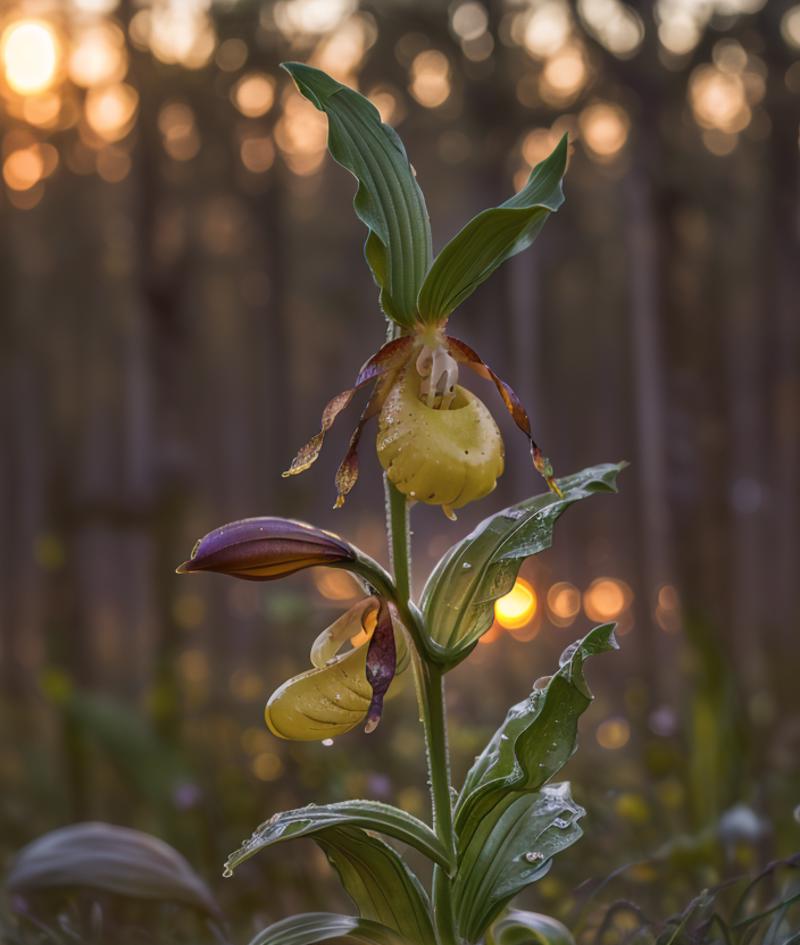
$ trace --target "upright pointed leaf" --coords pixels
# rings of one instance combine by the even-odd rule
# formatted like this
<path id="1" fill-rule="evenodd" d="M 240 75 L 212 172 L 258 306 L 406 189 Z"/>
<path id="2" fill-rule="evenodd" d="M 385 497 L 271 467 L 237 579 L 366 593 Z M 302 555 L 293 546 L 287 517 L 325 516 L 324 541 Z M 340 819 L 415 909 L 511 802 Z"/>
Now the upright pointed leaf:
<path id="1" fill-rule="evenodd" d="M 487 518 L 463 540 L 451 548 L 436 566 L 423 591 L 422 606 L 432 638 L 431 647 L 433 655 L 452 665 L 463 659 L 492 624 L 494 601 L 510 591 L 523 560 L 550 547 L 555 523 L 565 509 L 577 501 L 595 494 L 616 491 L 616 479 L 624 464 L 606 464 L 587 469 L 575 475 L 558 480 L 563 497 L 548 493 L 524 501 Z"/>
<path id="2" fill-rule="evenodd" d="M 423 321 L 435 323 L 443 320 L 506 260 L 530 246 L 540 232 L 551 212 L 557 210 L 564 201 L 562 179 L 566 169 L 568 143 L 565 134 L 550 156 L 534 167 L 524 188 L 498 207 L 485 210 L 472 219 L 439 253 L 426 277 L 419 294 L 419 310 Z"/>
<path id="3" fill-rule="evenodd" d="M 277 922 L 262 931 L 251 941 L 249 945 L 314 945 L 325 942 L 333 942 L 337 945 L 407 945 L 406 940 L 395 931 L 373 921 L 351 916 L 346 916 L 329 913 L 309 913 L 291 917 Z"/>
<path id="4" fill-rule="evenodd" d="M 618 648 L 612 623 L 595 628 L 563 652 L 557 672 L 534 688 L 530 696 L 510 709 L 505 720 L 468 772 L 456 805 L 455 818 L 460 848 L 466 849 L 483 819 L 510 791 L 530 793 L 539 790 L 570 758 L 576 747 L 578 719 L 593 699 L 583 676 L 583 664 L 589 656 Z"/>
<path id="5" fill-rule="evenodd" d="M 532 794 L 508 792 L 478 825 L 467 845 L 459 850 L 459 866 L 454 882 L 453 895 L 461 935 L 467 941 L 478 941 L 492 921 L 516 894 L 549 872 L 553 856 L 574 843 L 582 834 L 578 821 L 586 812 L 571 799 L 568 783 L 544 786 L 541 790 Z"/>
<path id="6" fill-rule="evenodd" d="M 449 862 L 446 850 L 429 826 L 401 809 L 379 802 L 367 800 L 351 800 L 324 805 L 304 807 L 276 814 L 257 829 L 241 848 L 230 855 L 226 863 L 227 868 L 234 869 L 260 851 L 278 842 L 294 838 L 313 837 L 321 831 L 338 826 L 360 827 L 384 834 L 412 846 L 434 862 L 448 868 Z"/>
<path id="7" fill-rule="evenodd" d="M 381 122 L 377 109 L 365 98 L 320 70 L 300 63 L 290 62 L 282 65 L 292 77 L 301 93 L 329 117 L 328 147 L 333 158 L 357 178 L 358 187 L 354 201 L 355 213 L 369 229 L 365 250 L 365 255 L 381 292 L 381 304 L 386 314 L 401 325 L 409 326 L 415 321 L 417 296 L 431 261 L 430 226 L 424 199 L 400 139 L 393 129 Z"/>

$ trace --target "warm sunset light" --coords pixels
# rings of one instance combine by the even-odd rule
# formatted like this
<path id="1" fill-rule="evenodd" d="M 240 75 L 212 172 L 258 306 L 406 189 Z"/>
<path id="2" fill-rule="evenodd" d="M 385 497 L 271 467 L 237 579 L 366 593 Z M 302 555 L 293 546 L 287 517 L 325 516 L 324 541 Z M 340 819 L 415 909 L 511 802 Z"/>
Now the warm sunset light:
<path id="1" fill-rule="evenodd" d="M 527 20 L 523 35 L 523 42 L 525 47 L 531 55 L 537 58 L 543 58 L 557 52 L 566 43 L 571 31 L 571 23 L 569 13 L 565 5 L 557 0 L 549 0 L 534 9 Z"/>
<path id="2" fill-rule="evenodd" d="M 577 45 L 570 45 L 565 47 L 545 63 L 541 76 L 540 91 L 544 100 L 551 104 L 557 105 L 570 100 L 581 90 L 587 78 L 587 70 L 582 49 Z"/>
<path id="3" fill-rule="evenodd" d="M 722 69 L 715 65 L 703 65 L 694 70 L 690 78 L 689 91 L 689 99 L 695 119 L 700 126 L 707 129 L 717 129 L 728 134 L 735 134 L 747 127 L 752 117 L 745 93 L 745 88 L 742 76 Z"/>
<path id="4" fill-rule="evenodd" d="M 115 141 L 125 136 L 129 131 L 138 106 L 138 94 L 130 85 L 120 83 L 102 88 L 90 90 L 86 99 L 86 119 L 91 129 L 100 137 L 107 141 Z"/>
<path id="5" fill-rule="evenodd" d="M 93 24 L 77 36 L 69 56 L 69 76 L 74 83 L 86 88 L 97 85 L 122 80 L 127 69 L 127 57 L 124 47 L 124 36 L 118 26 L 108 22 Z"/>
<path id="6" fill-rule="evenodd" d="M 626 112 L 619 106 L 608 103 L 597 103 L 584 108 L 579 117 L 579 125 L 583 140 L 591 155 L 600 161 L 607 161 L 614 158 L 624 146 L 628 138 L 630 123 Z"/>
<path id="7" fill-rule="evenodd" d="M 314 584 L 321 595 L 328 600 L 337 601 L 345 601 L 354 599 L 359 594 L 359 589 L 353 577 L 345 570 L 319 570 L 313 574 Z"/>
<path id="8" fill-rule="evenodd" d="M 495 618 L 502 627 L 509 630 L 518 629 L 528 624 L 536 614 L 537 608 L 537 598 L 536 593 L 529 582 L 521 578 L 517 578 L 514 586 L 509 593 L 499 598 L 495 603 Z"/>
<path id="9" fill-rule="evenodd" d="M 234 102 L 239 111 L 246 117 L 260 117 L 270 110 L 274 101 L 274 81 L 264 73 L 254 72 L 243 76 L 234 88 L 233 97 Z"/>
<path id="10" fill-rule="evenodd" d="M 557 582 L 551 586 L 547 592 L 546 601 L 548 611 L 551 621 L 558 626 L 563 627 L 569 626 L 575 619 L 580 611 L 581 601 L 581 594 L 577 587 L 568 582 Z"/>
<path id="11" fill-rule="evenodd" d="M 449 61 L 443 53 L 434 49 L 429 49 L 418 54 L 414 59 L 411 66 L 411 77 L 410 90 L 415 99 L 424 107 L 433 108 L 440 106 L 448 99 L 451 90 Z"/>
<path id="12" fill-rule="evenodd" d="M 603 577 L 592 582 L 583 597 L 583 603 L 586 614 L 590 619 L 600 621 L 608 621 L 617 618 L 630 604 L 632 597 L 631 591 L 626 583 L 618 579 Z"/>
<path id="13" fill-rule="evenodd" d="M 7 83 L 14 91 L 24 95 L 40 93 L 48 89 L 54 81 L 60 57 L 60 45 L 54 30 L 48 23 L 38 20 L 21 20 L 8 25 L 0 40 L 0 54 Z"/>
<path id="14" fill-rule="evenodd" d="M 25 191 L 35 186 L 44 175 L 44 162 L 39 149 L 35 146 L 16 150 L 10 153 L 3 164 L 3 177 L 8 187 L 17 191 Z"/>

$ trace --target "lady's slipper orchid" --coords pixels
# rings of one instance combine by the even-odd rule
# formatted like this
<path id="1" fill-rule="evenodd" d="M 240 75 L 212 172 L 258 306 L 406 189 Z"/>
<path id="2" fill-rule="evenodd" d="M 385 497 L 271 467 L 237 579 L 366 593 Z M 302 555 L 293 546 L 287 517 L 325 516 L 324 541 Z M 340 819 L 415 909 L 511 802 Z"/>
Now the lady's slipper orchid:
<path id="1" fill-rule="evenodd" d="M 287 681 L 271 696 L 264 713 L 269 729 L 282 738 L 302 740 L 322 739 L 342 734 L 366 719 L 365 731 L 372 732 L 380 721 L 384 697 L 396 673 L 405 667 L 408 653 L 400 624 L 385 597 L 369 596 L 352 607 L 320 635 L 311 648 L 312 669 Z M 296 521 L 281 518 L 263 517 L 242 520 L 217 528 L 196 543 L 190 559 L 178 567 L 177 572 L 215 571 L 248 580 L 274 580 L 316 565 L 346 567 L 359 572 L 364 560 L 354 548 L 333 534 Z M 339 653 L 349 639 L 353 649 Z"/>
<path id="2" fill-rule="evenodd" d="M 554 493 L 561 495 L 551 466 L 533 439 L 528 415 L 512 388 L 495 373 L 472 348 L 455 337 L 444 334 L 444 324 L 433 329 L 421 321 L 407 334 L 388 342 L 364 364 L 353 385 L 330 400 L 323 411 L 320 432 L 301 448 L 284 476 L 292 476 L 307 470 L 319 456 L 326 433 L 360 388 L 372 382 L 374 387 L 350 440 L 348 451 L 336 474 L 337 499 L 334 507 L 339 508 L 358 479 L 358 447 L 364 425 L 372 417 L 379 414 L 377 448 L 379 461 L 396 488 L 411 499 L 441 506 L 448 517 L 455 518 L 453 510 L 490 493 L 503 470 L 504 450 L 500 433 L 491 415 L 481 400 L 458 384 L 460 363 L 494 383 L 509 413 L 530 442 L 533 463 Z"/>
<path id="3" fill-rule="evenodd" d="M 322 633 L 312 646 L 310 657 L 313 668 L 287 681 L 272 694 L 265 709 L 267 727 L 280 738 L 299 740 L 320 740 L 344 734 L 366 719 L 365 731 L 372 733 L 380 721 L 384 697 L 396 673 L 405 668 L 408 656 L 402 632 L 395 629 L 390 607 L 385 600 L 373 596 L 358 602 Z M 349 641 L 352 648 L 342 653 L 338 651 Z"/>

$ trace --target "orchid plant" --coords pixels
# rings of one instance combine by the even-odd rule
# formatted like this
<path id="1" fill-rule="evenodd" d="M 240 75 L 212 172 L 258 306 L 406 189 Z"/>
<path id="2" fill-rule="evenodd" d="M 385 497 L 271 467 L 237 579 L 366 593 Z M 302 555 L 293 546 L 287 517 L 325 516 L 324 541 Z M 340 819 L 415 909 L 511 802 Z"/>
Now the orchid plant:
<path id="1" fill-rule="evenodd" d="M 317 913 L 288 918 L 261 932 L 252 945 L 301 945 L 331 941 L 374 945 L 451 945 L 573 941 L 567 929 L 551 917 L 508 909 L 514 896 L 549 872 L 555 855 L 578 840 L 583 809 L 572 799 L 569 784 L 551 781 L 575 750 L 578 719 L 591 700 L 582 670 L 587 657 L 616 647 L 612 625 L 598 626 L 565 651 L 554 674 L 534 681 L 530 696 L 513 707 L 458 789 L 450 782 L 443 677 L 466 658 L 492 624 L 494 601 L 511 590 L 523 560 L 550 547 L 557 518 L 574 502 L 614 489 L 621 464 L 598 466 L 558 480 L 533 438 L 529 418 L 514 392 L 469 345 L 446 332 L 450 313 L 506 260 L 529 246 L 563 201 L 562 181 L 568 160 L 566 138 L 532 171 L 526 185 L 509 200 L 476 216 L 433 258 L 426 205 L 401 141 L 368 100 L 316 68 L 289 62 L 285 67 L 303 95 L 328 116 L 331 155 L 358 179 L 354 210 L 369 229 L 364 253 L 380 291 L 380 306 L 389 323 L 389 339 L 361 368 L 353 387 L 335 396 L 323 410 L 321 429 L 298 453 L 285 475 L 295 475 L 311 467 L 333 422 L 363 386 L 373 386 L 336 476 L 338 508 L 358 479 L 358 445 L 367 420 L 377 415 L 377 453 L 384 472 L 391 572 L 343 538 L 301 522 L 275 517 L 252 518 L 222 526 L 201 539 L 178 572 L 218 571 L 244 580 L 271 581 L 317 566 L 347 569 L 363 587 L 363 597 L 317 637 L 310 650 L 311 668 L 284 683 L 268 699 L 265 724 L 280 739 L 321 740 L 339 736 L 363 723 L 369 733 L 379 725 L 385 696 L 397 675 L 408 668 L 414 673 L 426 745 L 432 808 L 432 826 L 398 808 L 366 799 L 315 805 L 272 815 L 225 863 L 225 876 L 255 853 L 292 838 L 313 837 L 328 857 L 357 908 L 357 917 Z M 533 461 L 549 490 L 490 516 L 442 556 L 416 602 L 411 590 L 409 508 L 416 502 L 438 505 L 453 519 L 455 510 L 492 492 L 504 466 L 503 440 L 489 409 L 458 382 L 462 365 L 493 382 L 513 419 L 530 442 Z M 433 863 L 429 892 L 395 847 L 381 836 L 416 850 Z"/>

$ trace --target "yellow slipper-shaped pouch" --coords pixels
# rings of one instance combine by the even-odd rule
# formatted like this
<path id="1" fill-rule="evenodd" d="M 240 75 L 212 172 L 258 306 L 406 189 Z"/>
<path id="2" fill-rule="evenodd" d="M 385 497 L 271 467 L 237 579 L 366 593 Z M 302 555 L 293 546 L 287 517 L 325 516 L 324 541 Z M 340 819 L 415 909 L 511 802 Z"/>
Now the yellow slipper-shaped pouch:
<path id="1" fill-rule="evenodd" d="M 467 389 L 457 385 L 450 406 L 444 409 L 427 406 L 419 397 L 421 377 L 410 365 L 393 385 L 380 412 L 377 442 L 378 458 L 388 477 L 398 490 L 412 499 L 441 507 L 452 518 L 454 510 L 491 493 L 504 469 L 504 447 L 500 432 L 489 411 L 480 399 Z"/>

